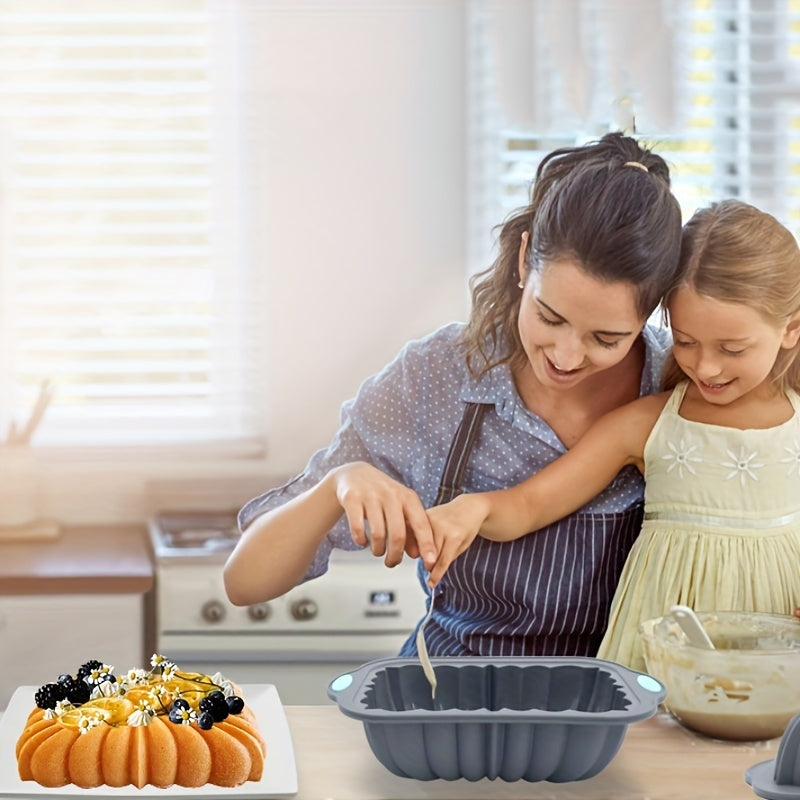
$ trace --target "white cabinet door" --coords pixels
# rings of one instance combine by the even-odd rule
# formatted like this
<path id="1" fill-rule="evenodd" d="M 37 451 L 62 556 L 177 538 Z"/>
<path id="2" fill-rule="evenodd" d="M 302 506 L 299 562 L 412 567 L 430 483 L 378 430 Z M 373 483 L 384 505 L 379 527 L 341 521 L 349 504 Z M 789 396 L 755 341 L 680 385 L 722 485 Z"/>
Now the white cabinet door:
<path id="1" fill-rule="evenodd" d="M 143 602 L 141 594 L 86 595 L 60 595 L 0 596 L 0 709 L 4 709 L 15 688 L 20 685 L 37 685 L 56 680 L 60 673 L 75 674 L 82 663 L 94 658 L 112 665 L 122 674 L 132 667 L 143 667 Z"/>

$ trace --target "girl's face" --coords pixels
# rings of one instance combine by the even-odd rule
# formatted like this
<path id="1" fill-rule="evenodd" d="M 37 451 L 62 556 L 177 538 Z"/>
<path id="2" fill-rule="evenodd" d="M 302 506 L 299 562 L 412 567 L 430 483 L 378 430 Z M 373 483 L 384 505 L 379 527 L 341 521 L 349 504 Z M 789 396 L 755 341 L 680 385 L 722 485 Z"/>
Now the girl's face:
<path id="1" fill-rule="evenodd" d="M 668 305 L 674 343 L 674 356 L 679 366 L 694 383 L 706 401 L 718 405 L 727 405 L 761 386 L 768 380 L 780 349 L 794 346 L 798 339 L 798 330 L 795 320 L 783 326 L 778 326 L 764 319 L 758 311 L 742 303 L 729 303 L 699 294 L 687 285 L 676 290 L 670 298 Z"/>
<path id="2" fill-rule="evenodd" d="M 605 283 L 591 276 L 577 263 L 571 260 L 558 260 L 544 263 L 538 269 L 528 270 L 525 262 L 526 238 L 524 236 L 520 254 L 520 277 L 525 284 L 519 312 L 518 327 L 522 343 L 535 377 L 542 386 L 557 389 L 569 389 L 590 376 L 619 364 L 627 355 L 645 323 L 636 307 L 636 296 L 633 286 L 624 282 Z"/>

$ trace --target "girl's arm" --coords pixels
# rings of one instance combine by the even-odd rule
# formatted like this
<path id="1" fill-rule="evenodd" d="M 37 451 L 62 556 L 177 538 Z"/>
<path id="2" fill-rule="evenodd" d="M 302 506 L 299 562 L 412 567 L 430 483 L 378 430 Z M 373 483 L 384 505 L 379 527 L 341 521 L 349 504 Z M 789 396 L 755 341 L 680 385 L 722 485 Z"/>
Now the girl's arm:
<path id="1" fill-rule="evenodd" d="M 247 528 L 224 566 L 224 583 L 229 600 L 236 605 L 246 605 L 273 599 L 287 592 L 303 580 L 325 536 L 343 514 L 347 516 L 353 539 L 359 545 L 369 545 L 375 556 L 384 556 L 387 566 L 394 566 L 402 560 L 404 550 L 414 556 L 421 554 L 429 567 L 434 561 L 433 537 L 423 505 L 415 492 L 399 483 L 368 463 L 354 462 L 331 469 L 318 483 L 286 503 L 258 516 Z M 367 541 L 365 522 L 371 532 Z"/>
<path id="2" fill-rule="evenodd" d="M 643 453 L 645 444 L 652 428 L 666 401 L 668 393 L 638 399 L 607 414 L 597 421 L 569 451 L 523 482 L 512 488 L 488 492 L 462 495 L 447 504 L 429 509 L 428 514 L 439 554 L 436 564 L 430 574 L 430 584 L 437 583 L 453 560 L 465 550 L 478 534 L 495 541 L 512 540 L 552 523 L 579 509 L 606 487 L 624 466 L 632 464 L 644 473 Z"/>

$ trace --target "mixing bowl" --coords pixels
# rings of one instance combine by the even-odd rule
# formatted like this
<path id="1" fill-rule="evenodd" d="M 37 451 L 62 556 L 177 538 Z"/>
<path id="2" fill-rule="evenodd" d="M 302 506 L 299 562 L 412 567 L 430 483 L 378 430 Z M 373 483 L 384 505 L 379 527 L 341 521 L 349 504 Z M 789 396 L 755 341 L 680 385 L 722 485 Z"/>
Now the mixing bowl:
<path id="1" fill-rule="evenodd" d="M 763 740 L 781 736 L 794 715 L 800 713 L 800 621 L 794 617 L 759 613 L 726 611 L 696 613 L 711 638 L 714 650 L 691 645 L 676 619 L 671 615 L 646 620 L 640 628 L 648 672 L 662 682 L 667 689 L 666 708 L 686 727 L 713 737 L 728 740 Z"/>

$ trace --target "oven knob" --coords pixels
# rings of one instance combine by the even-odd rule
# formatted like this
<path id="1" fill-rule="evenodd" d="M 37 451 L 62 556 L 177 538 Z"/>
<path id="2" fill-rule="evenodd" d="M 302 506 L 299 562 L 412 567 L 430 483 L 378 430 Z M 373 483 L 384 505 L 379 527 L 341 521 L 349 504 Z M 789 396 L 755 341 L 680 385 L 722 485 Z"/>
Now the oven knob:
<path id="1" fill-rule="evenodd" d="M 264 602 L 249 606 L 247 612 L 250 618 L 255 621 L 262 621 L 268 618 L 271 614 L 271 608 L 268 602 Z"/>
<path id="2" fill-rule="evenodd" d="M 211 600 L 202 605 L 201 614 L 204 620 L 211 623 L 216 623 L 221 621 L 224 619 L 226 612 L 224 605 L 218 600 Z"/>
<path id="3" fill-rule="evenodd" d="M 317 604 L 311 599 L 306 598 L 295 601 L 290 608 L 292 617 L 296 620 L 301 621 L 311 620 L 316 617 L 318 610 Z"/>

